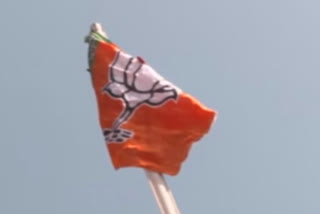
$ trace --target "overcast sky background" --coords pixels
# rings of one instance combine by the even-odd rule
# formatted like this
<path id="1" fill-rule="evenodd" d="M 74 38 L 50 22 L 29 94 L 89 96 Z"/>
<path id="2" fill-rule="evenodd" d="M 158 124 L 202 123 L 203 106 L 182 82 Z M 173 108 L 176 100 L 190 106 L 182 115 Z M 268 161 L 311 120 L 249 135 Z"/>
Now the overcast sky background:
<path id="1" fill-rule="evenodd" d="M 185 91 L 196 97 L 203 103 L 219 112 L 219 118 L 209 133 L 192 150 L 179 175 L 175 177 L 167 177 L 182 214 L 320 214 L 320 144 L 319 128 L 320 116 L 319 84 L 320 59 L 319 0 L 225 0 L 221 1 L 203 0 L 192 1 L 148 0 L 131 1 L 117 0 L 66 1 L 62 0 L 49 1 L 37 0 L 20 1 L 10 0 L 0 0 L 1 47 L 0 98 L 0 214 L 63 214 L 67 213 L 88 214 L 144 214 L 159 213 L 142 171 L 134 168 L 114 171 L 105 148 L 98 122 L 96 103 L 87 70 L 87 46 L 83 41 L 91 23 L 95 21 L 101 22 L 112 40 L 129 53 L 142 56 L 162 75 Z"/>

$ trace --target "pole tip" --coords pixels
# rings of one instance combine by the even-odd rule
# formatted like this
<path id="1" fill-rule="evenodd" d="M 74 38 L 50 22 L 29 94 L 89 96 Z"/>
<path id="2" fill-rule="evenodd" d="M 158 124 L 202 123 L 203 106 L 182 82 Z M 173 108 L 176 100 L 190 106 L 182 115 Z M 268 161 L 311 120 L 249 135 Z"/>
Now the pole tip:
<path id="1" fill-rule="evenodd" d="M 108 38 L 107 34 L 105 33 L 100 23 L 95 22 L 91 24 L 90 31 L 91 33 L 95 32 L 98 33 L 106 38 Z"/>

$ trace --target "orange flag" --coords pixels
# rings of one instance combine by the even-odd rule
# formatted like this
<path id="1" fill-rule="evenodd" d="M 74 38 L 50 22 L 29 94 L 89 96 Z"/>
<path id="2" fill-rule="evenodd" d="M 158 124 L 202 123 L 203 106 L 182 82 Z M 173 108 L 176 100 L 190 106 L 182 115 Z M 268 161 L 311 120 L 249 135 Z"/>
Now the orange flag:
<path id="1" fill-rule="evenodd" d="M 186 159 L 192 143 L 198 141 L 209 129 L 216 116 L 216 112 L 204 106 L 193 97 L 185 93 L 161 76 L 140 57 L 134 57 L 126 53 L 110 41 L 102 30 L 99 24 L 93 24 L 89 36 L 85 39 L 89 44 L 89 70 L 91 74 L 93 87 L 96 95 L 98 105 L 100 124 L 113 165 L 117 169 L 121 167 L 140 167 L 174 176 L 179 172 L 182 162 Z"/>

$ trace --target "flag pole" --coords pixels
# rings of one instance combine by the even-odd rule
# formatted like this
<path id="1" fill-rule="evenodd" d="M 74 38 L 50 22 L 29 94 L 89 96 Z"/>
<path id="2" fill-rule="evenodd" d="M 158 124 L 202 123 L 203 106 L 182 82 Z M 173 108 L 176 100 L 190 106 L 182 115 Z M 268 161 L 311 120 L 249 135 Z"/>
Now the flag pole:
<path id="1" fill-rule="evenodd" d="M 180 214 L 180 212 L 177 206 L 174 198 L 172 193 L 165 180 L 162 174 L 153 171 L 147 170 L 145 168 L 145 173 L 148 180 L 149 185 L 152 191 L 157 204 L 161 212 L 161 214 Z"/>

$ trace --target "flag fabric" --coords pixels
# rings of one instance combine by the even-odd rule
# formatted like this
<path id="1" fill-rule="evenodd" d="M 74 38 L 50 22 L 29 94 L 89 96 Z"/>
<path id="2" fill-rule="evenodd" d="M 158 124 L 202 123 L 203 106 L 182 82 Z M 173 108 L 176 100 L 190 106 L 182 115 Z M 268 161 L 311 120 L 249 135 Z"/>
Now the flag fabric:
<path id="1" fill-rule="evenodd" d="M 208 132 L 212 123 L 216 117 L 216 112 L 204 106 L 198 101 L 162 77 L 140 57 L 135 57 L 125 52 L 109 40 L 99 24 L 93 24 L 89 36 L 85 39 L 89 44 L 89 71 L 91 75 L 93 88 L 96 96 L 99 114 L 100 125 L 114 168 L 129 167 L 139 167 L 171 175 L 175 175 L 179 172 L 182 162 L 186 159 L 192 144 L 197 141 Z"/>

